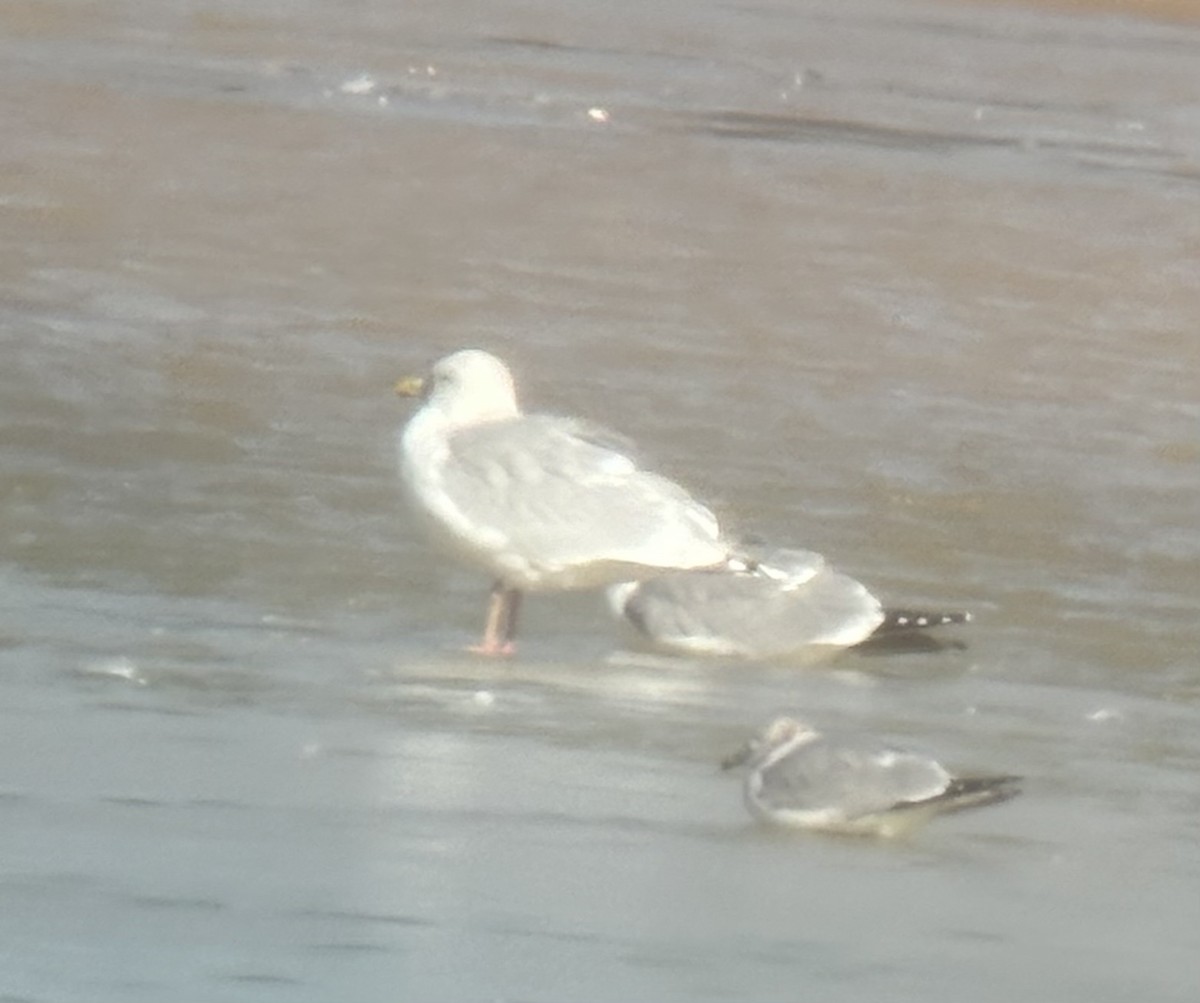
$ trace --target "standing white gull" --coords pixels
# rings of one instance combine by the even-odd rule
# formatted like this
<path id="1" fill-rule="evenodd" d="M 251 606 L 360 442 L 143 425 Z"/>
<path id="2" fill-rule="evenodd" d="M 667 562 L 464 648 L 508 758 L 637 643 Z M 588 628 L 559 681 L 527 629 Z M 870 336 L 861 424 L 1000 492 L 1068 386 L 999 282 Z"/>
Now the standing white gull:
<path id="1" fill-rule="evenodd" d="M 770 659 L 832 650 L 891 635 L 971 620 L 970 613 L 888 610 L 858 581 L 829 567 L 821 555 L 807 550 L 776 548 L 757 552 L 750 548 L 722 568 L 674 572 L 647 581 L 620 583 L 607 590 L 611 609 L 657 649 L 681 654 Z"/>
<path id="2" fill-rule="evenodd" d="M 792 717 L 778 717 L 757 736 L 721 763 L 725 770 L 748 764 L 743 792 L 746 806 L 757 819 L 782 826 L 830 832 L 890 837 L 906 834 L 936 815 L 1004 801 L 1019 793 L 1019 777 L 1000 775 L 956 777 L 927 755 L 856 737 L 831 737 Z"/>
<path id="3" fill-rule="evenodd" d="M 404 396 L 422 396 L 422 404 L 405 426 L 398 442 L 401 479 L 413 510 L 423 519 L 436 542 L 464 562 L 485 570 L 495 579 L 483 639 L 474 650 L 492 655 L 512 653 L 521 592 L 593 588 L 673 570 L 721 565 L 729 557 L 714 515 L 674 482 L 640 468 L 629 454 L 629 443 L 599 428 L 574 419 L 521 413 L 510 371 L 498 358 L 480 350 L 462 350 L 439 360 L 426 378 L 400 380 L 395 389 Z"/>

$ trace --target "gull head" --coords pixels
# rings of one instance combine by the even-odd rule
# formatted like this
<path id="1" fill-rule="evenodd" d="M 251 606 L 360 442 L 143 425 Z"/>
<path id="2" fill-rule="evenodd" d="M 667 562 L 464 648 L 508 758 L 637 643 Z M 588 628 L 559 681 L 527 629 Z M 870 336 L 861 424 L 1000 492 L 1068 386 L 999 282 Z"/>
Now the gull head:
<path id="1" fill-rule="evenodd" d="M 469 349 L 456 352 L 439 360 L 425 377 L 405 377 L 396 383 L 395 392 L 401 396 L 422 398 L 422 409 L 438 413 L 449 427 L 460 428 L 515 417 L 520 414 L 512 375 L 500 359 L 482 350 Z"/>
<path id="2" fill-rule="evenodd" d="M 818 736 L 818 732 L 807 724 L 791 717 L 782 716 L 773 720 L 756 736 L 722 760 L 721 765 L 722 770 L 729 770 L 747 763 L 757 766 L 785 755 L 794 748 Z"/>

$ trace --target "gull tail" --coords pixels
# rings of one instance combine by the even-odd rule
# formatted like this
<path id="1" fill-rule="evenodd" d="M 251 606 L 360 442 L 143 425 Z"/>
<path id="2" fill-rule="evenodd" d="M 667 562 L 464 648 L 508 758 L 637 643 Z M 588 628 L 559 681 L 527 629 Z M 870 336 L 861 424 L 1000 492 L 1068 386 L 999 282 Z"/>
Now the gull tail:
<path id="1" fill-rule="evenodd" d="M 970 623 L 973 618 L 971 613 L 964 611 L 936 612 L 917 611 L 906 609 L 891 609 L 885 611 L 883 622 L 876 628 L 872 636 L 889 635 L 903 632 L 918 631 L 948 625 Z"/>
<path id="2" fill-rule="evenodd" d="M 943 793 L 923 803 L 937 809 L 938 813 L 948 813 L 998 803 L 1012 799 L 1020 793 L 1021 777 L 1008 775 L 992 775 L 955 778 Z"/>

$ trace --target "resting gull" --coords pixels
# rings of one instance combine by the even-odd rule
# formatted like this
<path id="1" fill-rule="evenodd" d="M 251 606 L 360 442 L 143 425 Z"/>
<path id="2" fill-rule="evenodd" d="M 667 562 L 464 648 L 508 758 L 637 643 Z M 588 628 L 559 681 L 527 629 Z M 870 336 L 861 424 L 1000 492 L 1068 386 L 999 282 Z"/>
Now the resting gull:
<path id="1" fill-rule="evenodd" d="M 936 815 L 1008 800 L 1019 793 L 1019 777 L 998 775 L 958 777 L 924 754 L 853 737 L 829 737 L 805 723 L 787 716 L 774 719 L 760 734 L 723 761 L 722 768 L 729 769 L 746 764 L 749 768 L 744 785 L 744 798 L 749 811 L 759 820 L 783 826 L 828 832 L 891 837 L 906 834 Z"/>
<path id="2" fill-rule="evenodd" d="M 751 549 L 717 569 L 673 572 L 646 581 L 619 583 L 608 590 L 609 607 L 657 649 L 680 654 L 769 659 L 847 647 L 865 641 L 972 619 L 969 613 L 888 610 L 858 581 L 829 567 L 821 555 L 807 550 L 776 548 L 756 553 Z"/>
<path id="3" fill-rule="evenodd" d="M 436 543 L 464 562 L 487 571 L 495 580 L 482 641 L 474 650 L 493 655 L 513 652 L 520 596 L 525 591 L 595 588 L 676 569 L 693 569 L 723 564 L 729 557 L 714 515 L 674 482 L 637 466 L 627 441 L 587 423 L 564 417 L 523 414 L 518 407 L 513 379 L 505 364 L 489 353 L 471 348 L 440 359 L 425 379 L 407 378 L 395 385 L 398 394 L 422 397 L 422 404 L 405 426 L 398 442 L 401 479 L 412 508 L 425 523 Z"/>

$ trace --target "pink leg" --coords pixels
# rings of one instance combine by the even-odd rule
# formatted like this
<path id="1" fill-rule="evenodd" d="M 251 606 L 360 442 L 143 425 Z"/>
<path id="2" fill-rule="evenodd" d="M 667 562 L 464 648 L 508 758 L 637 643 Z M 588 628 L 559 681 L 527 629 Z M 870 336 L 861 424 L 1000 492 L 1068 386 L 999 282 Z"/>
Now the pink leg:
<path id="1" fill-rule="evenodd" d="M 518 590 L 506 586 L 499 580 L 493 587 L 489 601 L 484 634 L 480 643 L 469 648 L 471 652 L 491 656 L 512 656 L 516 651 L 514 640 L 521 594 Z"/>
<path id="2" fill-rule="evenodd" d="M 522 598 L 522 593 L 515 589 L 507 589 L 505 593 L 505 615 L 503 623 L 502 642 L 509 654 L 515 653 L 516 648 L 515 637 Z"/>

